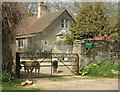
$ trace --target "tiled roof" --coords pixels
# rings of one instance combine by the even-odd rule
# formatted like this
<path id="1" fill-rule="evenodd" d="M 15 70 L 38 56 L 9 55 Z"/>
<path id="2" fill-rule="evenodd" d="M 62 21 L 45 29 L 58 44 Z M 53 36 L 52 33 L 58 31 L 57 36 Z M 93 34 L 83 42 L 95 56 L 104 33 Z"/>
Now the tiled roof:
<path id="1" fill-rule="evenodd" d="M 56 19 L 65 11 L 67 10 L 60 10 L 56 12 L 52 12 L 46 13 L 39 18 L 36 17 L 38 16 L 28 17 L 24 18 L 20 25 L 18 26 L 17 31 L 18 32 L 17 35 L 21 35 L 30 34 L 43 32 L 52 22 Z"/>

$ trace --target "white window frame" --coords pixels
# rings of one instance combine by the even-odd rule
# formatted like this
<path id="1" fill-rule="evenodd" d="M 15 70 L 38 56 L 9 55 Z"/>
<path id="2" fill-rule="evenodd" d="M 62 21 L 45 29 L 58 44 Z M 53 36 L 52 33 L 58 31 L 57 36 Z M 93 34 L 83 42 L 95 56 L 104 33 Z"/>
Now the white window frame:
<path id="1" fill-rule="evenodd" d="M 62 19 L 61 22 L 61 28 L 66 29 L 70 28 L 69 27 L 69 20 L 67 19 Z"/>
<path id="2" fill-rule="evenodd" d="M 18 42 L 18 48 L 24 48 L 24 39 L 19 39 Z M 22 41 L 22 45 L 21 43 Z"/>

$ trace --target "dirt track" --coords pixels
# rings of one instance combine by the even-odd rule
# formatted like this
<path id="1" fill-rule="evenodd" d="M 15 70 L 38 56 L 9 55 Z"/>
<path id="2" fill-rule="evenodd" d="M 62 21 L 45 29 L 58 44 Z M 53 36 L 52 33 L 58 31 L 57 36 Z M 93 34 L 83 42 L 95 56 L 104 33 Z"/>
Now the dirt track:
<path id="1" fill-rule="evenodd" d="M 118 90 L 118 79 L 108 78 L 92 79 L 82 79 L 82 77 L 72 78 L 74 77 L 66 77 L 70 79 L 69 80 L 55 81 L 53 81 L 48 78 L 39 78 L 34 80 L 37 80 L 36 83 L 33 84 L 29 86 L 25 86 L 28 88 L 43 88 L 45 90 Z"/>

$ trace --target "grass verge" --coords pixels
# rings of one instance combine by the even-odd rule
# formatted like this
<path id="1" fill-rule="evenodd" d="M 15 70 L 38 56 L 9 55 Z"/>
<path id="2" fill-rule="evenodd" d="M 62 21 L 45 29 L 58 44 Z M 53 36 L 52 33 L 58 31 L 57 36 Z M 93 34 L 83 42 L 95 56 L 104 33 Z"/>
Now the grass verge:
<path id="1" fill-rule="evenodd" d="M 2 92 L 22 92 L 20 91 L 25 92 L 39 92 L 44 89 L 40 88 L 27 88 L 21 87 L 19 86 L 21 82 L 25 81 L 26 80 L 19 79 L 15 79 L 15 80 L 9 83 L 10 82 L 4 82 L 2 85 Z"/>

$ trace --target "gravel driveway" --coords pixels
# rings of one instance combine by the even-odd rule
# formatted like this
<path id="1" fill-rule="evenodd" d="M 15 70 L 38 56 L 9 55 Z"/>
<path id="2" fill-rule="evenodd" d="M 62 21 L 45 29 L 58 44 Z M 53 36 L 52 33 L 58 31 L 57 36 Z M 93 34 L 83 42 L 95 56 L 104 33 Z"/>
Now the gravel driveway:
<path id="1" fill-rule="evenodd" d="M 37 78 L 33 80 L 35 80 L 37 81 L 33 84 L 25 87 L 28 88 L 43 88 L 45 90 L 118 90 L 118 79 L 112 78 L 98 78 L 92 79 L 84 78 L 80 76 L 72 76 L 70 77 L 65 77 L 66 79 L 69 78 L 68 80 L 55 81 L 49 79 L 51 78 Z"/>

